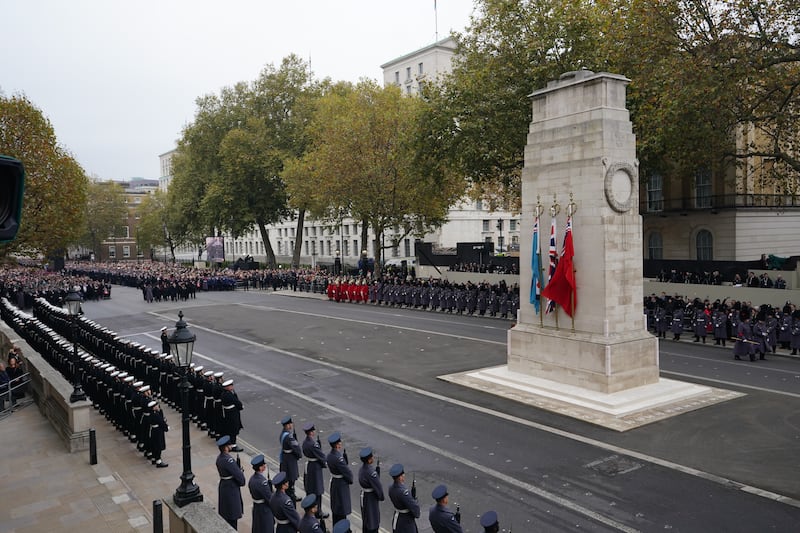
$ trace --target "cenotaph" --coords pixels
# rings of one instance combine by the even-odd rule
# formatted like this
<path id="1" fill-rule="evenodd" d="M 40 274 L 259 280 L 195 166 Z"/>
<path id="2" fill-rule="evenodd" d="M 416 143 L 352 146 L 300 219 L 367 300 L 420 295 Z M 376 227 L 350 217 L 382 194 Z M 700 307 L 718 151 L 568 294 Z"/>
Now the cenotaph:
<path id="1" fill-rule="evenodd" d="M 521 307 L 516 325 L 508 333 L 508 365 L 440 377 L 451 381 L 622 430 L 736 396 L 713 388 L 659 378 L 659 340 L 647 331 L 643 311 L 642 221 L 638 211 L 639 183 L 634 134 L 626 105 L 627 77 L 583 70 L 567 73 L 531 95 L 533 112 L 524 157 L 520 243 L 520 283 Z M 561 255 L 567 216 L 571 216 L 576 303 L 572 318 L 558 305 L 548 314 L 548 299 L 541 296 L 539 313 L 529 299 L 532 284 L 533 228 L 538 214 L 541 285 L 547 285 L 551 216 L 556 217 L 557 249 Z"/>

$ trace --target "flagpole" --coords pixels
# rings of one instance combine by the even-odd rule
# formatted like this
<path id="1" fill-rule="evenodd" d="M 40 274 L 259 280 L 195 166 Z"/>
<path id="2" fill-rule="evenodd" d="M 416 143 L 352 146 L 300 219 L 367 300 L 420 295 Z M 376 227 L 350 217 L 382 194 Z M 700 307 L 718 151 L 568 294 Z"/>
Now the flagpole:
<path id="1" fill-rule="evenodd" d="M 571 315 L 571 326 L 573 333 L 575 330 L 575 291 L 570 292 L 570 307 L 572 311 Z M 571 221 L 573 215 L 577 210 L 577 206 L 573 200 L 573 194 L 574 193 L 570 192 L 570 200 L 566 208 L 568 217 Z M 573 272 L 573 278 L 576 271 L 573 260 L 572 268 Z M 574 231 L 573 233 L 573 239 L 574 237 Z"/>
<path id="2" fill-rule="evenodd" d="M 561 206 L 557 203 L 556 194 L 554 193 L 553 203 L 550 209 L 551 218 L 555 219 L 560 212 Z M 554 304 L 554 311 L 555 325 L 556 329 L 559 329 L 558 312 L 558 308 L 557 304 Z M 557 256 L 557 250 L 556 252 L 556 258 Z"/>
<path id="3" fill-rule="evenodd" d="M 541 258 L 540 250 L 541 246 L 538 238 L 537 241 L 537 249 L 533 251 L 537 257 L 538 281 L 544 279 L 544 270 Z M 540 320 L 540 327 L 543 327 L 543 318 L 545 310 L 542 299 L 541 290 L 540 290 L 538 295 L 539 301 L 539 309 L 538 313 Z M 541 205 L 539 196 L 537 194 L 537 203 L 534 208 L 535 212 L 535 217 L 538 225 L 539 217 L 544 213 L 544 206 Z M 541 229 L 539 228 L 539 235 L 541 235 Z M 541 281 L 536 282 L 541 284 Z"/>

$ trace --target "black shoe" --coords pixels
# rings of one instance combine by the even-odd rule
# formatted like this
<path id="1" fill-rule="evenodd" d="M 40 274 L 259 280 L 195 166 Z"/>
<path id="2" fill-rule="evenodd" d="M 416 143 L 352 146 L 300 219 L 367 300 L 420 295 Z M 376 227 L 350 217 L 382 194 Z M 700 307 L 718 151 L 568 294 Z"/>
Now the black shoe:
<path id="1" fill-rule="evenodd" d="M 165 468 L 169 466 L 168 463 L 162 462 L 158 463 L 156 465 L 157 468 Z"/>
<path id="2" fill-rule="evenodd" d="M 245 450 L 237 445 L 234 445 L 231 449 L 232 452 L 238 452 L 236 453 L 243 452 Z"/>
<path id="3" fill-rule="evenodd" d="M 742 360 L 737 354 L 735 357 L 735 360 Z"/>
<path id="4" fill-rule="evenodd" d="M 322 513 L 317 515 L 316 518 L 319 520 L 323 520 L 329 518 L 329 513 L 324 512 Z"/>

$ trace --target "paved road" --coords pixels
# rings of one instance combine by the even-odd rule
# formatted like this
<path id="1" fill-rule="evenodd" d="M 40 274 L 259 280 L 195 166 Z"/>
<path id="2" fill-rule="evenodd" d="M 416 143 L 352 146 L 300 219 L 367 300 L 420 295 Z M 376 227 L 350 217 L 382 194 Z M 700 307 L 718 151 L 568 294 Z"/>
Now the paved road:
<path id="1" fill-rule="evenodd" d="M 86 305 L 87 315 L 122 334 L 158 348 L 158 328 L 173 324 L 180 308 L 197 336 L 196 355 L 208 368 L 223 369 L 236 379 L 236 389 L 245 405 L 243 438 L 250 445 L 272 456 L 278 455 L 278 419 L 291 413 L 298 423 L 313 419 L 322 433 L 342 431 L 351 461 L 357 461 L 358 449 L 367 444 L 375 448 L 385 472 L 393 462 L 405 463 L 409 481 L 415 474 L 423 511 L 422 531 L 429 530 L 426 517 L 432 487 L 443 482 L 450 486 L 451 506 L 462 505 L 464 531 L 480 531 L 476 518 L 487 509 L 497 509 L 506 528 L 512 524 L 517 532 L 581 530 L 594 531 L 799 531 L 800 519 L 800 360 L 778 357 L 756 363 L 733 361 L 730 351 L 696 344 L 662 342 L 661 350 L 662 375 L 746 392 L 746 396 L 636 429 L 621 434 L 436 379 L 443 374 L 506 363 L 507 321 L 345 304 L 259 291 L 204 294 L 184 304 L 145 304 L 137 291 L 116 287 L 113 300 Z M 390 503 L 383 504 L 383 525 L 390 524 Z"/>

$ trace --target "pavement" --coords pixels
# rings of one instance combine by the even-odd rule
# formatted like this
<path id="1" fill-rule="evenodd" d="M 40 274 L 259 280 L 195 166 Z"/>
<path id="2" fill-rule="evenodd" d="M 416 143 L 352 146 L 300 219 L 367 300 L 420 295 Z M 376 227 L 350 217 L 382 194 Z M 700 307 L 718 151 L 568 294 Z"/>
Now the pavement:
<path id="1" fill-rule="evenodd" d="M 165 404 L 161 404 L 171 429 L 166 435 L 166 449 L 162 457 L 169 467 L 157 469 L 142 457 L 131 443 L 96 411 L 92 411 L 92 426 L 96 432 L 98 464 L 91 466 L 88 451 L 70 454 L 47 419 L 42 415 L 35 404 L 23 401 L 17 409 L 0 417 L 0 478 L 0 533 L 29 533 L 49 531 L 84 530 L 96 532 L 153 531 L 154 502 L 171 497 L 179 485 L 182 467 L 180 414 Z M 213 441 L 191 424 L 191 446 L 192 470 L 206 502 L 216 507 L 218 475 L 214 464 L 218 451 Z M 245 515 L 239 523 L 239 531 L 249 531 L 251 506 L 248 492 L 244 488 Z M 258 452 L 240 439 L 241 444 L 251 453 L 240 453 L 247 479 L 251 472 L 249 465 L 250 457 Z M 313 298 L 328 299 L 323 295 L 288 292 L 284 295 Z M 168 530 L 169 514 L 165 506 L 162 512 L 164 530 Z M 0 325 L 14 342 L 17 335 L 4 324 Z M 271 473 L 277 472 L 277 466 L 273 458 L 268 457 Z M 778 355 L 786 356 L 788 352 L 782 351 Z"/>

